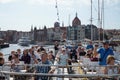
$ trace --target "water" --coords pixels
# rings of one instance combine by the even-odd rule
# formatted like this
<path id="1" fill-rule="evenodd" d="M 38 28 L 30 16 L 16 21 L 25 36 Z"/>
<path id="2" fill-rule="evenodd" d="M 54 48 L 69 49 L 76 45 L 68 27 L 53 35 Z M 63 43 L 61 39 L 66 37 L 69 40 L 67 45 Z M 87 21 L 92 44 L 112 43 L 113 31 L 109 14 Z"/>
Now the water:
<path id="1" fill-rule="evenodd" d="M 6 48 L 0 49 L 0 53 L 1 51 L 4 55 L 5 60 L 7 60 L 9 55 L 11 52 L 12 51 L 17 51 L 17 49 L 21 49 L 23 52 L 24 49 L 28 49 L 33 45 L 27 46 L 21 46 L 17 44 L 10 44 L 8 48 Z"/>
<path id="2" fill-rule="evenodd" d="M 17 51 L 17 49 L 21 49 L 22 52 L 24 49 L 29 49 L 34 45 L 26 46 L 21 46 L 17 44 L 9 44 L 11 45 L 7 48 L 0 49 L 0 53 L 1 51 L 4 55 L 5 61 L 9 60 L 8 59 L 9 54 L 10 56 L 11 51 Z M 44 45 L 45 50 L 46 48 L 46 52 L 47 52 L 51 50 L 52 50 L 54 54 L 53 45 Z"/>

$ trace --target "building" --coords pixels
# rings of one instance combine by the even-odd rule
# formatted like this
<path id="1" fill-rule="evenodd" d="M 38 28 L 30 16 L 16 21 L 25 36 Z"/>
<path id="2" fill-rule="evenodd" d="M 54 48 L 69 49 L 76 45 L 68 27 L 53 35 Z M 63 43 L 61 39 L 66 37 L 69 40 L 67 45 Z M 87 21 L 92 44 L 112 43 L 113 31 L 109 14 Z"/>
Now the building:
<path id="1" fill-rule="evenodd" d="M 47 34 L 48 32 L 47 37 L 48 35 L 48 41 L 52 42 L 57 41 L 61 41 L 65 39 L 66 39 L 66 27 L 62 26 L 61 27 L 59 22 L 55 22 L 54 25 L 54 27 L 50 28 L 47 29 Z"/>
<path id="2" fill-rule="evenodd" d="M 35 39 L 33 39 L 35 43 L 36 42 L 39 42 L 37 43 L 41 42 L 45 42 L 47 39 L 47 29 L 45 25 L 43 29 L 37 29 L 37 27 L 34 27 L 34 32 L 33 30 L 31 34 L 33 34 L 33 38 Z"/>
<path id="3" fill-rule="evenodd" d="M 85 38 L 90 39 L 92 38 L 92 40 L 98 40 L 99 39 L 99 31 L 98 31 L 98 28 L 95 25 L 87 25 L 85 26 Z M 91 31 L 93 31 L 91 32 Z M 92 27 L 92 28 L 91 27 Z M 91 30 L 92 29 L 92 30 Z M 92 37 L 91 37 L 92 36 Z"/>
<path id="4" fill-rule="evenodd" d="M 72 26 L 68 26 L 67 29 L 67 40 L 81 41 L 82 40 L 85 38 L 85 25 L 81 25 L 81 21 L 80 20 L 77 16 L 77 12 L 76 15 L 76 17 L 74 18 L 72 22 Z"/>

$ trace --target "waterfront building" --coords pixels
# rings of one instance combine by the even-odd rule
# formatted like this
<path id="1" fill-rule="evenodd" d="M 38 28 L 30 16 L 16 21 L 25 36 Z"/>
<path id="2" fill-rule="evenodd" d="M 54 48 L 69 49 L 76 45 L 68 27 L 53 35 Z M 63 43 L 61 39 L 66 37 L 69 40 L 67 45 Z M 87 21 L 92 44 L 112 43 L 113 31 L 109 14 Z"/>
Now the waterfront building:
<path id="1" fill-rule="evenodd" d="M 47 29 L 45 25 L 44 28 L 45 29 L 37 29 L 37 27 L 34 27 L 34 30 L 32 34 L 34 35 L 34 41 L 37 42 L 43 42 L 47 40 Z"/>
<path id="2" fill-rule="evenodd" d="M 62 41 L 66 39 L 66 27 L 62 26 L 61 27 L 59 22 L 55 22 L 54 25 L 54 27 L 50 28 L 47 29 L 47 31 L 48 35 L 47 33 L 48 38 L 47 36 L 48 39 L 47 40 L 51 42 L 58 41 Z"/>
<path id="3" fill-rule="evenodd" d="M 87 39 L 91 39 L 91 34 L 92 34 L 92 38 L 93 40 L 98 40 L 99 37 L 99 31 L 98 31 L 98 28 L 95 25 L 87 25 L 85 26 L 85 38 L 87 38 Z M 91 28 L 91 27 L 93 27 Z M 92 29 L 92 30 L 91 29 Z M 91 32 L 92 31 L 92 32 Z"/>
<path id="4" fill-rule="evenodd" d="M 84 39 L 85 37 L 85 25 L 81 25 L 81 22 L 79 18 L 78 19 L 77 14 L 76 12 L 76 17 L 74 18 L 72 22 L 72 26 L 68 26 L 67 29 L 67 39 L 69 40 L 80 41 Z"/>

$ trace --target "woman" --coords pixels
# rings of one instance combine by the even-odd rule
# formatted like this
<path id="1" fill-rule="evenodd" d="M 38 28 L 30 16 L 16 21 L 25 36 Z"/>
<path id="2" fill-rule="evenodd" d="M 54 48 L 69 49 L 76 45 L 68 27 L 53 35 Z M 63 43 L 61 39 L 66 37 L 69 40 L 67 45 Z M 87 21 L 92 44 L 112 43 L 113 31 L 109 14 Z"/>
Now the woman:
<path id="1" fill-rule="evenodd" d="M 19 64 L 20 63 L 18 54 L 13 54 L 13 56 L 11 62 L 11 67 L 15 72 L 19 72 L 20 70 L 17 64 Z"/>
<path id="2" fill-rule="evenodd" d="M 23 60 L 25 64 L 30 64 L 31 58 L 29 54 L 28 55 L 28 50 L 26 48 L 23 52 L 23 56 L 21 58 L 22 62 Z"/>
<path id="3" fill-rule="evenodd" d="M 115 64 L 115 58 L 111 55 L 110 54 L 107 58 L 107 67 L 105 67 L 104 73 L 107 74 L 120 74 L 120 66 L 116 65 Z M 111 79 L 117 80 L 117 78 L 113 78 Z"/>

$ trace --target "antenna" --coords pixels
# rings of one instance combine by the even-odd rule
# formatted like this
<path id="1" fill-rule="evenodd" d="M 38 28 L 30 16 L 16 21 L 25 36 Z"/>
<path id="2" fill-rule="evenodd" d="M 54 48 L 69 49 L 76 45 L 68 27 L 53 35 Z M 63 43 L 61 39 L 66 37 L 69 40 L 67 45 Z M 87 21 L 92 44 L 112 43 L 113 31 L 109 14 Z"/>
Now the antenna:
<path id="1" fill-rule="evenodd" d="M 58 23 L 60 21 L 59 18 L 59 13 L 58 4 L 57 0 L 56 0 L 56 4 L 55 7 L 57 11 L 57 17 Z"/>

